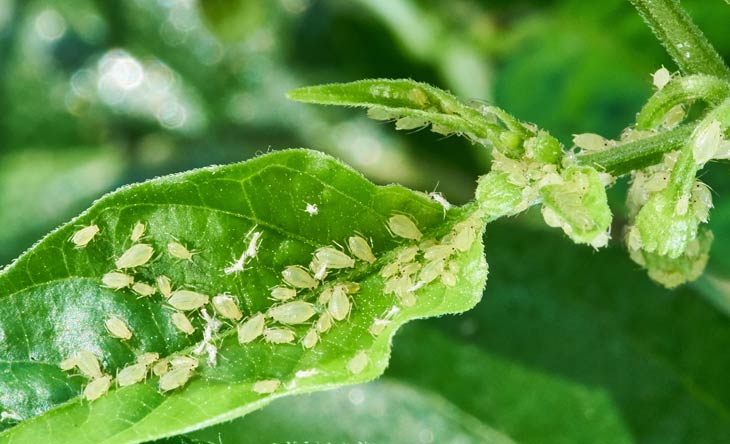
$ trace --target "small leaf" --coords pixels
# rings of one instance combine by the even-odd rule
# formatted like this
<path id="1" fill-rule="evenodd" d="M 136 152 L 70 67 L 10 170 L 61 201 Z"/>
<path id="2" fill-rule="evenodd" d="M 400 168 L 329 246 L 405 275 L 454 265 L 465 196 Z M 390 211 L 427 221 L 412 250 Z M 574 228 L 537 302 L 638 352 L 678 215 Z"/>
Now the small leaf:
<path id="1" fill-rule="evenodd" d="M 240 416 L 279 397 L 370 380 L 380 375 L 387 364 L 392 334 L 410 319 L 466 311 L 480 300 L 487 270 L 480 239 L 484 224 L 473 215 L 474 205 L 445 211 L 439 204 L 399 186 L 378 187 L 330 157 L 313 151 L 291 150 L 267 155 L 241 164 L 207 168 L 127 187 L 107 196 L 70 223 L 59 228 L 0 273 L 0 409 L 26 420 L 17 425 L 1 422 L 0 442 L 89 443 L 129 443 L 158 439 Z M 89 379 L 60 369 L 73 367 L 75 355 L 84 350 L 99 358 L 102 374 L 115 376 L 123 367 L 149 361 L 142 353 L 157 353 L 175 367 L 161 378 L 148 372 L 145 381 L 99 393 L 93 402 L 78 399 Z M 160 293 L 142 297 L 124 285 L 104 286 L 101 278 L 115 269 L 115 261 L 132 247 L 131 233 L 140 222 L 147 226 L 138 243 L 152 246 L 153 257 L 133 255 L 122 273 L 147 284 L 171 282 L 171 296 L 192 322 L 193 333 L 181 331 L 172 320 L 175 311 Z M 362 259 L 344 267 L 307 270 L 320 247 L 342 248 L 353 234 L 367 239 L 377 260 L 372 264 Z M 323 281 L 289 280 L 298 287 L 296 297 L 313 305 L 288 308 L 280 320 L 305 324 L 279 325 L 271 319 L 269 308 L 285 303 L 271 299 L 271 288 L 283 284 L 282 271 L 296 266 Z M 409 218 L 423 236 L 420 242 L 392 236 L 386 224 L 396 214 Z M 266 315 L 266 329 L 240 345 L 238 327 L 258 313 Z M 121 319 L 133 334 L 129 339 L 111 337 L 104 323 L 112 316 Z M 82 248 L 68 241 L 82 226 L 97 225 L 100 232 Z M 442 263 L 424 259 L 424 249 L 437 242 L 451 245 Z M 330 328 L 317 331 L 318 342 L 298 343 L 325 316 Z M 236 301 L 244 317 L 239 321 L 227 298 L 213 298 L 222 293 Z M 323 300 L 322 288 L 334 288 L 336 306 Z M 395 276 L 381 277 L 384 267 L 395 263 Z M 80 366 L 89 376 L 99 373 L 93 365 Z M 167 365 L 154 363 L 155 374 L 163 373 Z M 305 211 L 310 204 L 317 204 L 317 214 Z M 422 271 L 431 270 L 428 280 Z"/>
<path id="2" fill-rule="evenodd" d="M 523 141 L 535 134 L 534 128 L 521 123 L 504 111 L 492 105 L 483 105 L 478 108 L 466 105 L 449 93 L 427 84 L 405 79 L 371 79 L 341 84 L 331 84 L 300 88 L 289 92 L 287 97 L 297 101 L 329 105 L 352 106 L 369 108 L 368 116 L 378 120 L 396 120 L 396 129 L 412 129 L 425 126 L 430 123 L 432 131 L 444 135 L 455 134 L 465 136 L 471 140 L 486 146 L 493 146 L 509 157 L 514 158 L 520 157 L 524 152 Z"/>

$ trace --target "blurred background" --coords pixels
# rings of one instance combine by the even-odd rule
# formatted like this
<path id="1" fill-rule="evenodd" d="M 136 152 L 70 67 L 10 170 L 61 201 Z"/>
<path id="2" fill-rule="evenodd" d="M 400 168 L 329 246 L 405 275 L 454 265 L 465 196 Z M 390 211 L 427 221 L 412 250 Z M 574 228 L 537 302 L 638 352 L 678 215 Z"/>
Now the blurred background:
<path id="1" fill-rule="evenodd" d="M 390 124 L 368 120 L 361 111 L 290 103 L 284 93 L 298 86 L 375 77 L 408 77 L 442 87 L 467 100 L 493 102 L 522 119 L 539 124 L 569 146 L 572 133 L 593 132 L 616 138 L 651 93 L 651 74 L 662 65 L 676 69 L 626 0 L 450 0 L 279 0 L 257 1 L 199 0 L 63 0 L 0 0 L 0 268 L 45 234 L 118 186 L 207 165 L 236 162 L 272 150 L 301 146 L 324 151 L 352 165 L 376 183 L 398 182 L 421 191 L 439 190 L 455 204 L 470 200 L 477 176 L 489 170 L 489 154 L 459 138 L 443 138 L 426 131 L 396 132 Z M 385 377 L 376 383 L 279 401 L 243 419 L 195 435 L 225 443 L 315 442 L 428 443 L 506 442 L 529 443 L 727 442 L 730 431 L 730 384 L 725 383 L 730 345 L 730 213 L 728 164 L 715 164 L 702 176 L 715 191 L 716 207 L 711 222 L 716 236 L 709 273 L 697 283 L 670 293 L 654 285 L 627 259 L 619 240 L 601 253 L 573 245 L 559 233 L 544 227 L 535 211 L 488 227 L 486 242 L 491 271 L 484 302 L 466 315 L 417 323 L 396 336 L 392 364 Z M 726 60 L 730 56 L 729 7 L 723 0 L 685 0 L 683 4 Z M 620 234 L 626 184 L 624 180 L 610 191 Z"/>

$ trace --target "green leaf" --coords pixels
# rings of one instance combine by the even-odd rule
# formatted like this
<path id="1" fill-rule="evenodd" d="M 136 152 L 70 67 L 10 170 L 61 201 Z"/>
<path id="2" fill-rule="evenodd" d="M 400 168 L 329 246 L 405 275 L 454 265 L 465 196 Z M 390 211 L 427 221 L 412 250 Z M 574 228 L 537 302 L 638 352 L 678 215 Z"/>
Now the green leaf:
<path id="1" fill-rule="evenodd" d="M 0 409 L 26 420 L 0 434 L 0 442 L 107 443 L 141 442 L 169 436 L 240 416 L 279 397 L 370 380 L 380 375 L 388 362 L 391 336 L 399 326 L 411 319 L 469 310 L 479 301 L 487 270 L 479 235 L 483 227 L 470 206 L 447 211 L 422 195 L 397 186 L 377 187 L 329 156 L 307 150 L 291 150 L 267 155 L 241 164 L 207 168 L 127 187 L 105 197 L 78 218 L 56 230 L 0 273 L 0 381 Z M 127 271 L 139 282 L 154 283 L 157 276 L 169 276 L 174 288 L 186 288 L 210 296 L 229 292 L 247 317 L 276 305 L 270 298 L 271 287 L 282 284 L 282 270 L 291 265 L 308 266 L 316 249 L 346 243 L 355 232 L 370 240 L 377 260 L 373 265 L 359 259 L 353 268 L 331 271 L 325 284 L 355 282 L 361 289 L 352 295 L 353 307 L 348 318 L 334 323 L 311 351 L 297 343 L 309 331 L 310 324 L 292 325 L 297 341 L 292 344 L 272 344 L 259 340 L 242 345 L 237 342 L 236 322 L 218 317 L 224 323 L 208 343 L 217 347 L 217 357 L 208 363 L 204 354 L 190 380 L 182 389 L 160 393 L 157 376 L 124 388 L 115 388 L 92 403 L 78 399 L 87 378 L 62 372 L 58 363 L 85 349 L 100 358 L 103 372 L 113 375 L 144 352 L 155 352 L 166 358 L 192 353 L 211 324 L 196 313 L 189 313 L 196 332 L 187 337 L 172 324 L 173 311 L 159 294 L 141 298 L 127 290 L 115 291 L 102 286 L 102 277 L 120 264 L 119 257 L 131 247 L 130 233 L 139 220 L 147 225 L 142 242 L 155 249 L 150 263 Z M 450 250 L 440 278 L 424 285 L 421 271 L 395 285 L 393 278 L 383 279 L 379 272 L 401 254 L 401 268 L 406 266 L 401 253 L 419 242 L 391 235 L 385 225 L 394 214 L 408 215 L 423 234 L 422 240 L 451 238 L 462 250 Z M 134 334 L 127 342 L 112 337 L 104 325 L 111 315 L 121 318 Z M 94 223 L 101 231 L 83 249 L 68 240 L 82 227 Z M 252 391 L 257 380 L 281 380 L 281 386 L 270 396 Z M 166 247 L 176 241 L 194 254 L 190 260 L 172 258 Z M 257 255 L 245 261 L 244 271 L 236 272 L 230 268 L 253 243 Z M 319 291 L 299 291 L 298 299 L 310 300 L 318 313 L 325 311 L 318 301 Z M 411 268 L 427 263 L 419 252 Z M 306 212 L 308 204 L 318 205 L 316 215 Z M 382 329 L 381 335 L 368 332 L 375 323 Z M 403 233 L 403 227 L 390 226 L 392 231 Z M 329 305 L 328 312 L 345 314 Z"/>
<path id="2" fill-rule="evenodd" d="M 368 116 L 377 120 L 396 120 L 396 129 L 407 130 L 419 128 L 431 125 L 431 131 L 444 135 L 455 133 L 486 146 L 493 146 L 510 157 L 519 157 L 524 153 L 523 140 L 534 134 L 534 128 L 524 125 L 502 110 L 494 106 L 484 105 L 478 109 L 463 103 L 449 93 L 433 86 L 407 79 L 371 79 L 341 84 L 331 84 L 299 88 L 289 92 L 288 97 L 296 101 L 329 105 L 364 107 L 369 108 Z"/>
<path id="3" fill-rule="evenodd" d="M 197 432 L 193 436 L 210 440 L 220 439 L 224 444 L 255 444 L 293 442 L 369 442 L 383 444 L 393 444 L 421 442 L 475 444 L 514 444 L 512 440 L 465 413 L 441 397 L 430 392 L 389 378 L 359 386 L 280 400 L 244 418 Z M 251 431 L 255 431 L 255 441 L 251 436 Z"/>

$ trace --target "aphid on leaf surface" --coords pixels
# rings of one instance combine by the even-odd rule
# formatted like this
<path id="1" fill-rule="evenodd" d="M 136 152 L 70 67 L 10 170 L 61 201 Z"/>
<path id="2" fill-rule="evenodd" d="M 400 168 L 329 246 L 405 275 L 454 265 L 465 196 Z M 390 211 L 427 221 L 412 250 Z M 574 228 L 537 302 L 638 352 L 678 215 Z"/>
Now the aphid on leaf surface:
<path id="1" fill-rule="evenodd" d="M 396 257 L 396 262 L 402 264 L 410 262 L 414 260 L 418 254 L 419 248 L 415 246 L 410 246 L 405 248 L 398 253 Z"/>
<path id="2" fill-rule="evenodd" d="M 198 359 L 193 357 L 189 356 L 182 355 L 184 356 L 177 356 L 170 359 L 170 363 L 173 369 L 182 368 L 188 368 L 192 370 L 198 367 L 199 363 Z"/>
<path id="3" fill-rule="evenodd" d="M 238 341 L 242 344 L 249 343 L 256 339 L 262 335 L 265 327 L 265 316 L 261 313 L 257 313 L 238 326 Z"/>
<path id="4" fill-rule="evenodd" d="M 379 336 L 392 321 L 385 319 L 375 319 L 371 325 L 368 330 L 373 336 Z"/>
<path id="5" fill-rule="evenodd" d="M 456 249 L 453 245 L 444 244 L 440 244 L 428 248 L 424 253 L 424 258 L 429 261 L 446 259 L 454 253 Z"/>
<path id="6" fill-rule="evenodd" d="M 167 276 L 161 275 L 156 278 L 156 283 L 161 293 L 167 300 L 172 294 L 171 280 Z"/>
<path id="7" fill-rule="evenodd" d="M 363 351 L 359 351 L 347 364 L 347 368 L 350 372 L 354 374 L 358 374 L 362 372 L 366 367 L 369 361 L 367 354 Z"/>
<path id="8" fill-rule="evenodd" d="M 153 374 L 157 376 L 161 376 L 165 374 L 169 371 L 169 361 L 166 359 L 162 359 L 156 363 L 155 364 L 152 369 Z"/>
<path id="9" fill-rule="evenodd" d="M 71 237 L 70 241 L 74 243 L 75 247 L 80 248 L 86 247 L 94 238 L 98 234 L 100 230 L 97 225 L 94 224 L 89 226 L 84 227 L 74 233 Z"/>
<path id="10" fill-rule="evenodd" d="M 135 244 L 123 253 L 115 262 L 116 267 L 119 269 L 133 268 L 147 264 L 154 254 L 154 250 L 152 246 L 148 244 Z"/>
<path id="11" fill-rule="evenodd" d="M 412 219 L 407 216 L 400 214 L 396 214 L 388 218 L 387 227 L 393 235 L 412 240 L 421 240 L 422 234 Z"/>
<path id="12" fill-rule="evenodd" d="M 686 215 L 689 209 L 690 193 L 683 193 L 677 200 L 674 211 L 674 214 L 678 216 L 682 216 Z"/>
<path id="13" fill-rule="evenodd" d="M 132 290 L 136 293 L 141 297 L 145 297 L 153 295 L 156 291 L 155 287 L 143 282 L 137 282 L 132 285 Z"/>
<path id="14" fill-rule="evenodd" d="M 706 223 L 709 215 L 709 210 L 713 207 L 712 196 L 711 192 L 708 186 L 701 182 L 696 181 L 691 192 L 692 198 L 692 207 L 695 217 L 701 222 Z"/>
<path id="15" fill-rule="evenodd" d="M 132 338 L 132 333 L 129 328 L 127 324 L 121 319 L 115 316 L 113 316 L 108 319 L 104 323 L 106 328 L 112 337 L 123 340 L 128 340 Z"/>
<path id="16" fill-rule="evenodd" d="M 173 292 L 167 302 L 173 307 L 179 310 L 188 311 L 196 310 L 209 302 L 209 296 L 189 290 L 178 290 Z"/>
<path id="17" fill-rule="evenodd" d="M 316 250 L 315 257 L 328 268 L 332 269 L 353 268 L 355 261 L 346 254 L 332 247 L 323 247 Z"/>
<path id="18" fill-rule="evenodd" d="M 147 371 L 147 365 L 141 363 L 137 363 L 125 367 L 120 371 L 118 372 L 116 380 L 117 380 L 117 384 L 121 387 L 132 385 L 142 381 L 146 377 Z"/>
<path id="19" fill-rule="evenodd" d="M 292 343 L 295 338 L 294 332 L 290 330 L 283 328 L 268 328 L 263 331 L 264 340 L 269 343 L 273 344 L 277 344 Z"/>
<path id="20" fill-rule="evenodd" d="M 241 319 L 243 315 L 235 300 L 232 296 L 223 294 L 213 297 L 212 302 L 215 309 L 222 317 L 236 321 Z"/>
<path id="21" fill-rule="evenodd" d="M 271 289 L 271 297 L 276 300 L 282 301 L 286 301 L 291 299 L 296 296 L 296 291 L 295 289 L 283 286 L 277 286 Z"/>
<path id="22" fill-rule="evenodd" d="M 318 282 L 301 266 L 287 266 L 282 273 L 282 276 L 285 282 L 293 287 L 298 288 L 314 289 L 318 286 Z"/>
<path id="23" fill-rule="evenodd" d="M 443 272 L 445 265 L 445 260 L 438 260 L 429 262 L 424 266 L 419 275 L 419 280 L 427 284 L 431 282 L 437 278 Z"/>
<path id="24" fill-rule="evenodd" d="M 158 360 L 159 358 L 159 354 L 155 352 L 147 352 L 142 354 L 137 358 L 137 362 L 144 365 L 148 366 L 152 364 Z"/>
<path id="25" fill-rule="evenodd" d="M 318 319 L 315 324 L 315 328 L 316 328 L 318 332 L 323 333 L 327 331 L 331 328 L 332 324 L 332 319 L 331 315 L 327 312 L 323 312 Z"/>
<path id="26" fill-rule="evenodd" d="M 332 297 L 330 299 L 328 303 L 327 310 L 334 320 L 340 321 L 344 320 L 350 314 L 351 304 L 349 298 L 344 290 L 342 286 L 337 285 L 333 289 Z"/>
<path id="27" fill-rule="evenodd" d="M 359 236 L 355 235 L 348 238 L 348 246 L 350 251 L 354 256 L 363 261 L 371 264 L 375 262 L 376 260 L 375 256 L 373 255 L 371 247 L 365 239 Z"/>
<path id="28" fill-rule="evenodd" d="M 302 339 L 302 344 L 304 348 L 309 349 L 313 348 L 319 340 L 319 336 L 316 329 L 310 329 Z"/>
<path id="29" fill-rule="evenodd" d="M 276 321 L 285 324 L 300 324 L 305 322 L 315 315 L 316 311 L 312 303 L 301 301 L 294 301 L 271 307 L 268 311 L 268 315 Z"/>
<path id="30" fill-rule="evenodd" d="M 339 284 L 338 285 L 342 287 L 344 291 L 348 294 L 354 294 L 360 291 L 360 287 L 361 288 L 359 284 L 355 282 L 343 282 Z"/>
<path id="31" fill-rule="evenodd" d="M 194 333 L 195 329 L 191 322 L 187 316 L 181 312 L 174 312 L 171 318 L 174 325 L 181 331 L 187 335 Z"/>
<path id="32" fill-rule="evenodd" d="M 187 383 L 193 374 L 193 368 L 185 367 L 177 367 L 163 374 L 159 380 L 159 387 L 162 392 L 170 391 L 181 387 Z"/>
<path id="33" fill-rule="evenodd" d="M 381 277 L 388 278 L 397 274 L 400 270 L 400 265 L 397 261 L 392 263 L 388 264 L 381 269 L 380 275 Z"/>
<path id="34" fill-rule="evenodd" d="M 309 269 L 313 274 L 314 279 L 320 281 L 324 280 L 327 276 L 328 272 L 327 271 L 327 264 L 322 262 L 315 256 L 311 261 L 309 265 Z"/>
<path id="35" fill-rule="evenodd" d="M 74 357 L 70 357 L 64 360 L 59 363 L 59 367 L 64 371 L 68 371 L 76 367 L 77 365 L 77 361 L 75 355 Z"/>
<path id="36" fill-rule="evenodd" d="M 137 222 L 133 228 L 130 238 L 135 243 L 139 241 L 144 235 L 146 230 L 146 226 L 145 224 L 141 222 Z"/>
<path id="37" fill-rule="evenodd" d="M 84 388 L 83 395 L 88 401 L 92 401 L 97 399 L 109 391 L 110 387 L 111 387 L 112 377 L 108 375 L 104 375 L 95 379 L 94 379 Z"/>
<path id="38" fill-rule="evenodd" d="M 89 378 L 94 379 L 102 377 L 102 373 L 100 367 L 99 362 L 97 358 L 93 353 L 86 351 L 82 350 L 75 355 L 75 362 L 80 372 L 84 375 Z"/>
<path id="39" fill-rule="evenodd" d="M 331 298 L 333 291 L 333 287 L 330 286 L 323 289 L 320 294 L 318 298 L 318 303 L 322 305 L 326 305 L 329 301 Z"/>
<path id="40" fill-rule="evenodd" d="M 261 394 L 268 394 L 272 393 L 278 389 L 281 384 L 281 381 L 277 379 L 270 379 L 268 380 L 264 380 L 258 381 L 252 385 L 252 390 L 255 392 Z"/>
<path id="41" fill-rule="evenodd" d="M 188 250 L 185 246 L 180 243 L 175 241 L 172 241 L 167 244 L 167 250 L 169 255 L 177 259 L 186 260 L 192 260 L 193 256 L 198 253 Z"/>
<path id="42" fill-rule="evenodd" d="M 586 151 L 602 151 L 608 147 L 609 143 L 606 139 L 601 136 L 597 134 L 589 133 L 585 133 L 583 134 L 577 134 L 573 135 L 573 143 L 578 147 Z"/>
<path id="43" fill-rule="evenodd" d="M 112 289 L 117 290 L 131 286 L 134 282 L 134 277 L 123 273 L 117 272 L 110 272 L 105 274 L 102 278 L 102 282 L 105 287 Z"/>

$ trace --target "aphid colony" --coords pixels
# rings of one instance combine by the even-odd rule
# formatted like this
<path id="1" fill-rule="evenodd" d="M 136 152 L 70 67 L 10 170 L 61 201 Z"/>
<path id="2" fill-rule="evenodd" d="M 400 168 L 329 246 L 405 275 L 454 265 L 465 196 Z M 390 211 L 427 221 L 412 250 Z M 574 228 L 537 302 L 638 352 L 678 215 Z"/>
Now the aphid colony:
<path id="1" fill-rule="evenodd" d="M 225 293 L 210 297 L 193 289 L 174 288 L 171 280 L 164 275 L 156 276 L 154 284 L 138 281 L 128 271 L 147 265 L 155 254 L 154 246 L 140 242 L 144 237 L 147 225 L 138 221 L 133 228 L 130 238 L 134 243 L 115 260 L 116 269 L 102 276 L 102 286 L 118 291 L 129 289 L 140 297 L 150 297 L 159 291 L 173 311 L 171 318 L 172 325 L 185 335 L 193 334 L 197 330 L 188 313 L 199 311 L 205 323 L 203 341 L 193 350 L 193 354 L 208 353 L 208 365 L 215 366 L 217 349 L 213 342 L 213 336 L 222 325 L 217 316 L 235 324 L 239 344 L 248 344 L 260 338 L 268 344 L 292 344 L 298 339 L 292 326 L 311 324 L 299 341 L 306 350 L 315 347 L 323 334 L 331 329 L 334 324 L 349 319 L 353 304 L 352 299 L 360 290 L 360 284 L 342 281 L 324 285 L 324 281 L 330 273 L 355 267 L 357 260 L 372 265 L 376 260 L 369 242 L 357 233 L 347 239 L 348 253 L 342 247 L 326 246 L 316 249 L 308 266 L 293 265 L 285 267 L 281 273 L 282 282 L 271 289 L 271 297 L 276 303 L 264 313 L 253 313 L 245 317 L 235 296 Z M 384 267 L 380 275 L 385 278 L 385 294 L 394 293 L 405 307 L 414 305 L 416 290 L 440 277 L 445 285 L 453 286 L 456 282 L 457 264 L 449 259 L 454 254 L 468 250 L 478 234 L 479 226 L 477 219 L 468 219 L 455 225 L 453 230 L 440 240 L 421 240 L 423 235 L 411 217 L 396 213 L 387 220 L 386 228 L 394 236 L 421 243 L 401 247 L 394 261 Z M 199 364 L 197 357 L 183 355 L 160 359 L 158 353 L 141 354 L 136 361 L 119 370 L 116 377 L 117 385 L 123 387 L 144 381 L 150 373 L 159 377 L 159 389 L 164 392 L 184 386 L 193 375 Z M 80 351 L 59 364 L 64 371 L 76 369 L 90 381 L 83 390 L 83 397 L 91 402 L 110 390 L 114 377 L 102 372 L 98 357 L 87 351 Z M 263 233 L 254 228 L 246 235 L 247 248 L 236 261 L 223 271 L 227 274 L 241 272 L 257 255 Z M 121 316 L 110 315 L 103 323 L 111 338 L 127 341 L 133 337 L 134 331 Z M 166 252 L 172 258 L 190 262 L 196 253 L 175 240 L 167 244 Z M 100 230 L 95 224 L 80 230 L 70 239 L 78 249 L 89 244 Z M 380 319 L 375 319 L 369 330 L 374 337 L 383 332 L 400 308 L 394 306 Z M 365 351 L 360 351 L 345 365 L 348 371 L 357 375 L 367 367 L 369 359 Z M 255 382 L 251 388 L 255 393 L 266 394 L 276 391 L 281 383 L 277 378 Z M 299 291 L 312 291 L 321 286 L 314 302 L 295 298 Z M 204 306 L 212 304 L 215 315 L 210 317 Z"/>

